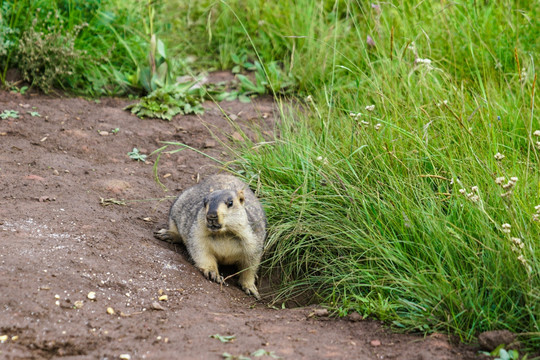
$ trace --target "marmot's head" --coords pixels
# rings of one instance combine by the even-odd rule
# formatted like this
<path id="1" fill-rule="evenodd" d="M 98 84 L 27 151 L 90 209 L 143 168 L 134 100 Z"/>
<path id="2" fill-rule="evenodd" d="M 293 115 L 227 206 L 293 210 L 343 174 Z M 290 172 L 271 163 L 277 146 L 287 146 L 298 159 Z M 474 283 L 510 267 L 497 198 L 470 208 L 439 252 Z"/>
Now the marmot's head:
<path id="1" fill-rule="evenodd" d="M 215 232 L 231 230 L 238 225 L 245 225 L 245 213 L 244 206 L 245 198 L 243 190 L 220 190 L 212 192 L 203 199 L 205 209 L 206 219 L 206 226 L 210 231 Z"/>

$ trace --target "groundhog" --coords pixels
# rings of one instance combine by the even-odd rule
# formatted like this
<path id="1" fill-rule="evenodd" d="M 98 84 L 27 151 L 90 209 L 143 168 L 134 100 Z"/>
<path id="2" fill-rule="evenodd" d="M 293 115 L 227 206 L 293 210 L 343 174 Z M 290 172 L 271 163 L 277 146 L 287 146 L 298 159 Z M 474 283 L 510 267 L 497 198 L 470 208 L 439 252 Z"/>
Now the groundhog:
<path id="1" fill-rule="evenodd" d="M 218 264 L 228 265 L 237 264 L 240 272 L 239 283 L 246 293 L 260 299 L 259 293 L 255 284 L 257 271 L 261 260 L 266 233 L 266 217 L 261 204 L 249 187 L 235 176 L 220 174 L 211 176 L 202 182 L 187 189 L 181 193 L 170 208 L 168 229 L 162 229 L 155 232 L 155 238 L 170 242 L 183 242 L 196 266 L 207 278 L 220 283 L 225 282 L 218 270 Z"/>

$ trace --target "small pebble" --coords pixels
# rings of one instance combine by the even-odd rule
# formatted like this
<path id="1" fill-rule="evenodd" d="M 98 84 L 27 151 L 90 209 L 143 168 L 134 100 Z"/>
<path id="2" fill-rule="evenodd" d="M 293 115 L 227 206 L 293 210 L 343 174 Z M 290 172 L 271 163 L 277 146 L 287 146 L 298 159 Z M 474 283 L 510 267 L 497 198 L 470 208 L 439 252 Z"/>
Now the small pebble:
<path id="1" fill-rule="evenodd" d="M 131 358 L 132 357 L 128 354 L 121 354 L 119 357 L 120 359 L 125 360 L 130 360 Z"/>
<path id="2" fill-rule="evenodd" d="M 0 343 L 3 343 L 8 340 L 8 335 L 4 335 L 0 336 Z"/>
<path id="3" fill-rule="evenodd" d="M 316 309 L 311 312 L 308 316 L 310 318 L 315 316 L 318 317 L 325 317 L 329 315 L 329 313 L 327 309 L 321 308 L 320 309 Z"/>
<path id="4" fill-rule="evenodd" d="M 159 303 L 154 301 L 151 306 L 151 308 L 154 310 L 163 311 L 166 309 L 162 307 Z"/>
<path id="5" fill-rule="evenodd" d="M 114 315 L 115 313 L 114 309 L 112 307 L 108 307 L 106 311 L 109 315 Z"/>
<path id="6" fill-rule="evenodd" d="M 90 292 L 89 292 L 87 296 L 89 298 L 87 299 L 94 300 L 96 299 L 96 293 L 92 291 Z"/>
<path id="7" fill-rule="evenodd" d="M 355 322 L 362 321 L 363 319 L 363 317 L 357 312 L 352 312 L 348 317 L 349 321 Z"/>
<path id="8" fill-rule="evenodd" d="M 168 300 L 168 296 L 165 294 L 163 295 L 162 295 L 158 298 L 160 302 L 161 301 L 166 301 Z"/>
<path id="9" fill-rule="evenodd" d="M 77 301 L 75 301 L 74 304 L 75 308 L 79 309 L 83 307 L 84 304 L 83 301 L 79 300 Z"/>
<path id="10" fill-rule="evenodd" d="M 377 347 L 381 345 L 381 341 L 379 340 L 373 340 L 370 342 L 371 346 L 376 347 Z"/>

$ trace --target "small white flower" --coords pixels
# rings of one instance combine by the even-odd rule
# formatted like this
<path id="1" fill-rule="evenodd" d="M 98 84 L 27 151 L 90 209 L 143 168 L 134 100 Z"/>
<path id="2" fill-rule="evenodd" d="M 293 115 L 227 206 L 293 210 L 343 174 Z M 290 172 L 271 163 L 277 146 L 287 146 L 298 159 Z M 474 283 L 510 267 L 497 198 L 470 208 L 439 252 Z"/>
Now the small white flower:
<path id="1" fill-rule="evenodd" d="M 538 206 L 535 206 L 535 210 L 538 212 L 540 212 L 540 205 L 536 205 Z"/>
<path id="2" fill-rule="evenodd" d="M 539 151 L 540 149 L 540 141 L 537 141 L 535 144 L 536 147 Z"/>
<path id="3" fill-rule="evenodd" d="M 505 177 L 498 177 L 495 179 L 495 183 L 500 185 L 505 181 Z"/>
<path id="4" fill-rule="evenodd" d="M 366 127 L 369 126 L 370 123 L 366 121 L 361 121 L 360 123 L 364 126 Z"/>
<path id="5" fill-rule="evenodd" d="M 471 189 L 472 192 L 474 193 L 478 192 L 478 186 L 473 186 Z"/>
<path id="6" fill-rule="evenodd" d="M 318 161 L 322 161 L 323 159 L 323 157 L 321 156 L 319 156 L 315 159 Z"/>
<path id="7" fill-rule="evenodd" d="M 436 104 L 437 107 L 439 107 L 443 105 L 448 105 L 448 100 L 444 100 L 441 102 Z"/>
<path id="8" fill-rule="evenodd" d="M 466 193 L 466 189 L 463 188 L 458 191 L 462 194 L 465 194 Z"/>
<path id="9" fill-rule="evenodd" d="M 540 130 L 535 130 L 537 131 L 534 131 L 533 135 L 539 137 L 540 137 Z"/>
<path id="10" fill-rule="evenodd" d="M 378 123 L 374 126 L 374 127 L 376 131 L 380 130 L 380 129 L 382 126 L 382 124 Z"/>
<path id="11" fill-rule="evenodd" d="M 368 111 L 372 112 L 375 108 L 375 105 L 369 105 L 365 107 L 365 110 Z"/>
<path id="12" fill-rule="evenodd" d="M 523 247 L 523 243 L 521 239 L 516 237 L 511 237 L 511 239 L 510 239 L 513 243 L 521 248 Z"/>
<path id="13" fill-rule="evenodd" d="M 519 255 L 517 259 L 523 264 L 525 265 L 526 263 L 526 261 L 523 255 Z"/>
<path id="14" fill-rule="evenodd" d="M 497 152 L 494 157 L 495 157 L 495 159 L 500 161 L 501 160 L 505 158 L 506 157 L 502 154 L 498 152 Z"/>
<path id="15" fill-rule="evenodd" d="M 305 102 L 313 102 L 312 96 L 310 95 L 308 95 L 305 100 L 307 101 Z"/>
<path id="16" fill-rule="evenodd" d="M 425 59 L 419 58 L 415 60 L 415 63 L 418 64 L 424 64 L 429 65 L 431 64 L 431 60 L 429 59 Z"/>
<path id="17" fill-rule="evenodd" d="M 502 194 L 501 193 L 501 197 L 505 198 L 509 197 L 514 193 L 510 190 L 506 192 Z"/>
<path id="18" fill-rule="evenodd" d="M 519 181 L 518 177 L 511 177 L 509 181 L 510 182 L 515 183 L 513 184 L 517 183 L 518 179 Z"/>
<path id="19" fill-rule="evenodd" d="M 511 189 L 515 186 L 515 183 L 514 183 L 510 181 L 506 184 L 501 186 L 503 187 L 502 188 L 506 190 Z"/>
<path id="20" fill-rule="evenodd" d="M 468 197 L 470 201 L 474 202 L 478 202 L 480 198 L 478 197 L 480 196 L 471 193 L 467 195 L 469 196 Z"/>
<path id="21" fill-rule="evenodd" d="M 502 232 L 506 233 L 510 233 L 511 231 L 511 225 L 507 223 L 503 223 L 501 227 L 502 227 Z"/>

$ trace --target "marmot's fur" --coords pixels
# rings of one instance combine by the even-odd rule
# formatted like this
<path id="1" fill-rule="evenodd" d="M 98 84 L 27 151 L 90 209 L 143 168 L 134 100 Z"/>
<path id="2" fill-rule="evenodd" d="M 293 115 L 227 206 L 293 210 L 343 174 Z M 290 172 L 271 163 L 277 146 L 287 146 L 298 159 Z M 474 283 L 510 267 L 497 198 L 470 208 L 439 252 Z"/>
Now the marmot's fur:
<path id="1" fill-rule="evenodd" d="M 257 271 L 261 260 L 266 234 L 266 217 L 260 202 L 246 184 L 234 176 L 228 175 L 213 175 L 202 182 L 182 192 L 171 207 L 169 215 L 169 228 L 160 230 L 155 233 L 157 239 L 172 242 L 183 242 L 195 264 L 203 273 L 206 277 L 219 283 L 224 281 L 218 270 L 218 264 L 237 264 L 240 272 L 239 283 L 246 293 L 260 299 L 255 283 Z"/>

